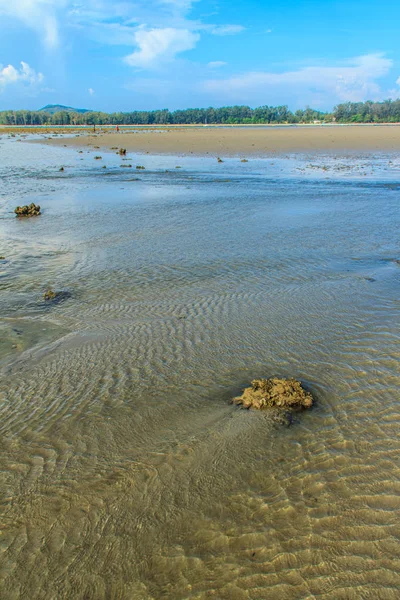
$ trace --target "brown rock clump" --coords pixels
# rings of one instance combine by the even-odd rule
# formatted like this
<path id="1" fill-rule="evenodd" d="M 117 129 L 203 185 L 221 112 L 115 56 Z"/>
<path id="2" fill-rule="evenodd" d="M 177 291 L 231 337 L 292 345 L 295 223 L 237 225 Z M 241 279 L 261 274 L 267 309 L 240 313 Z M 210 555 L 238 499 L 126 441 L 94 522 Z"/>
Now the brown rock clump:
<path id="1" fill-rule="evenodd" d="M 26 205 L 21 207 L 17 206 L 14 211 L 17 217 L 27 217 L 40 215 L 40 206 L 33 203 L 29 204 L 31 205 Z"/>
<path id="2" fill-rule="evenodd" d="M 310 393 L 306 392 L 299 381 L 293 378 L 287 379 L 272 378 L 270 379 L 257 379 L 252 381 L 251 387 L 246 388 L 241 396 L 233 399 L 233 403 L 248 408 L 263 409 L 267 408 L 290 409 L 295 410 L 311 408 L 313 404 L 313 399 Z"/>

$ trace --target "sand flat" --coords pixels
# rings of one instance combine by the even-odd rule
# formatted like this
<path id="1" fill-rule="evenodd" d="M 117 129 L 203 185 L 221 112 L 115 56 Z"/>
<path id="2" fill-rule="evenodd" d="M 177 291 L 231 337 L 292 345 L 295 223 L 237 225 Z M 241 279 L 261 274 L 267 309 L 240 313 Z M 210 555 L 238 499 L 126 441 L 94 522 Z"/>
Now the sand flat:
<path id="1" fill-rule="evenodd" d="M 90 132 L 83 132 L 80 136 L 67 139 L 63 137 L 47 139 L 46 143 L 53 145 L 64 145 L 80 147 L 91 146 L 99 146 L 101 150 L 110 150 L 114 147 L 123 147 L 130 151 L 163 154 L 187 155 L 191 154 L 202 155 L 210 154 L 218 156 L 259 156 L 276 153 L 291 152 L 342 150 L 371 151 L 400 151 L 400 125 L 339 126 L 278 127 L 206 127 L 186 128 L 182 127 L 151 129 L 140 129 L 133 131 L 123 129 L 118 133 L 113 131 L 99 132 L 94 135 Z"/>

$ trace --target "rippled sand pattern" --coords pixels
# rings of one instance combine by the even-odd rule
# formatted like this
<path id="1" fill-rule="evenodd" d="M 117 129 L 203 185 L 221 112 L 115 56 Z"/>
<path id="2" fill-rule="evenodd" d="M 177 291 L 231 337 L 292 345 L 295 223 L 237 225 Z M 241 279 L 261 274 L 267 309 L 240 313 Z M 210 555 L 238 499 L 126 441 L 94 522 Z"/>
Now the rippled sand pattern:
<path id="1" fill-rule="evenodd" d="M 52 166 L 44 160 L 38 193 L 26 182 L 25 197 L 43 206 L 43 216 L 21 222 L 12 216 L 14 197 L 7 196 L 0 211 L 0 231 L 6 259 L 1 265 L 0 440 L 1 526 L 0 597 L 7 599 L 175 600 L 398 599 L 400 586 L 399 290 L 398 189 L 375 180 L 298 180 L 291 176 L 272 179 L 260 164 L 238 174 L 236 165 L 224 163 L 227 182 L 215 185 L 215 173 L 180 162 L 182 169 L 171 177 L 149 170 L 135 183 L 122 174 L 99 180 L 92 164 L 53 194 Z M 256 376 L 297 376 L 316 393 L 317 405 L 287 428 L 274 424 L 265 413 L 240 410 L 227 402 Z M 70 297 L 55 305 L 44 303 L 41 293 L 49 287 L 69 291 Z"/>

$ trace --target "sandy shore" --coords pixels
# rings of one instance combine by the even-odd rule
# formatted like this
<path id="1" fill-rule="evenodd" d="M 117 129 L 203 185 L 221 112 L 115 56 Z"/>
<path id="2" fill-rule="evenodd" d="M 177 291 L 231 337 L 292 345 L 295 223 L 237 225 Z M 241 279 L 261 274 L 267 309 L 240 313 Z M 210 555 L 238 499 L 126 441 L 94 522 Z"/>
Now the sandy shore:
<path id="1" fill-rule="evenodd" d="M 244 128 L 240 127 L 220 128 L 215 127 L 152 129 L 132 131 L 123 130 L 118 133 L 112 130 L 97 133 L 82 131 L 70 138 L 53 137 L 45 141 L 52 145 L 64 145 L 78 147 L 97 146 L 104 151 L 119 147 L 139 153 L 190 155 L 242 156 L 259 155 L 288 152 L 343 150 L 370 151 L 400 151 L 400 126 L 381 125 L 379 126 L 333 126 Z"/>

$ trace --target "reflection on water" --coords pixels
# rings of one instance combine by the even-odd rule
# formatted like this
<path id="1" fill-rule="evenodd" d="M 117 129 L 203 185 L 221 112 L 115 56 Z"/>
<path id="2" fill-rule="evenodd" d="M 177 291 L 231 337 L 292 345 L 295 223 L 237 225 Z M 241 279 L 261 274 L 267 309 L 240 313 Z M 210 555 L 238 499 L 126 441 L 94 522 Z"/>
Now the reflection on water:
<path id="1" fill-rule="evenodd" d="M 3 179 L 0 215 L 0 297 L 1 534 L 0 596 L 5 598 L 132 599 L 201 599 L 397 598 L 400 583 L 399 510 L 399 304 L 398 187 L 394 157 L 339 158 L 358 165 L 350 175 L 341 171 L 326 180 L 326 171 L 308 168 L 310 157 L 251 161 L 243 165 L 233 158 L 218 166 L 211 158 L 137 157 L 137 164 L 147 164 L 140 176 L 119 167 L 121 158 L 107 154 L 107 176 L 92 158 L 68 149 L 51 149 L 4 139 L 0 139 L 0 175 Z M 314 389 L 318 404 L 288 428 L 276 427 L 265 414 L 239 410 L 227 401 L 254 377 L 274 375 L 298 377 Z M 43 216 L 20 221 L 11 214 L 15 205 L 33 201 L 43 206 Z M 70 295 L 58 304 L 44 303 L 42 293 L 50 287 Z M 337 159 L 312 157 L 312 165 Z M 368 177 L 357 172 L 368 163 Z M 57 171 L 61 163 L 65 165 L 65 178 Z"/>

